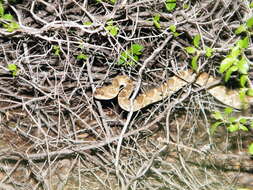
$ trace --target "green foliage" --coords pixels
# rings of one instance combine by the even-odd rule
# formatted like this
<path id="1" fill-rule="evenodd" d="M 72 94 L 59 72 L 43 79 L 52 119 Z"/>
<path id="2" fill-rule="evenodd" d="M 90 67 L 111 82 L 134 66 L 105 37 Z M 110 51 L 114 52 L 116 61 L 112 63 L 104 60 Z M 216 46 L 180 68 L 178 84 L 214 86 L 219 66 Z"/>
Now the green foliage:
<path id="1" fill-rule="evenodd" d="M 10 14 L 5 14 L 5 12 L 2 2 L 0 2 L 0 28 L 1 26 L 7 30 L 7 32 L 12 32 L 20 28 L 19 24 L 15 21 L 13 16 Z"/>
<path id="2" fill-rule="evenodd" d="M 176 31 L 176 26 L 174 25 L 170 25 L 169 28 L 171 32 L 175 33 Z"/>
<path id="3" fill-rule="evenodd" d="M 198 67 L 197 61 L 201 53 L 200 49 L 200 45 L 201 37 L 198 33 L 195 37 L 194 35 L 193 42 L 192 41 L 193 45 L 194 46 L 189 46 L 184 49 L 186 50 L 188 54 L 190 54 L 194 55 L 191 61 L 191 66 L 193 70 L 197 71 Z M 212 56 L 213 55 L 213 51 L 215 51 L 211 48 L 207 47 L 204 48 L 205 52 L 205 56 L 208 58 Z"/>
<path id="4" fill-rule="evenodd" d="M 246 82 L 245 79 L 247 78 L 245 78 L 248 74 L 249 67 L 249 63 L 247 59 L 244 55 L 244 49 L 248 48 L 249 43 L 249 39 L 246 35 L 246 37 L 237 41 L 234 47 L 232 47 L 230 52 L 221 63 L 219 68 L 219 72 L 221 73 L 225 73 L 225 82 L 227 82 L 230 78 L 232 74 L 233 73 L 237 71 L 240 79 L 240 84 L 244 87 Z M 245 76 L 242 75 L 247 75 Z"/>
<path id="5" fill-rule="evenodd" d="M 248 75 L 242 75 L 240 78 L 240 83 L 241 87 L 245 88 L 245 86 L 248 80 L 249 80 Z"/>
<path id="6" fill-rule="evenodd" d="M 248 152 L 252 155 L 253 155 L 253 143 L 251 143 L 248 148 Z"/>
<path id="7" fill-rule="evenodd" d="M 119 31 L 119 27 L 118 27 L 114 25 L 113 26 L 113 21 L 111 20 L 107 22 L 107 26 L 105 28 L 112 36 L 116 36 L 117 35 Z"/>
<path id="8" fill-rule="evenodd" d="M 253 17 L 249 18 L 246 22 L 246 25 L 249 29 L 252 28 L 253 24 Z"/>
<path id="9" fill-rule="evenodd" d="M 225 74 L 225 81 L 227 82 L 230 78 L 232 73 L 238 70 L 238 67 L 234 66 L 233 66 L 229 68 Z"/>
<path id="10" fill-rule="evenodd" d="M 194 35 L 193 43 L 196 48 L 199 48 L 201 36 L 199 34 L 195 36 Z"/>
<path id="11" fill-rule="evenodd" d="M 216 131 L 218 127 L 226 127 L 227 130 L 231 133 L 239 131 L 243 131 L 247 132 L 249 131 L 249 127 L 253 128 L 253 120 L 250 118 L 243 117 L 237 118 L 231 116 L 232 112 L 233 114 L 233 109 L 229 107 L 226 107 L 223 112 L 217 111 L 212 114 L 213 117 L 215 121 L 211 126 L 210 130 L 211 134 L 214 134 Z M 253 143 L 251 143 L 248 148 L 248 152 L 253 155 Z"/>
<path id="12" fill-rule="evenodd" d="M 253 2 L 251 2 L 249 6 L 251 8 L 253 8 Z"/>
<path id="13" fill-rule="evenodd" d="M 212 124 L 210 130 L 212 135 L 213 134 L 214 134 L 217 129 L 217 127 L 222 126 L 226 127 L 226 129 L 230 132 L 235 132 L 240 130 L 243 131 L 248 131 L 248 127 L 245 126 L 249 126 L 252 122 L 252 120 L 245 117 L 236 118 L 231 116 L 232 112 L 233 114 L 233 109 L 229 107 L 226 107 L 223 112 L 217 111 L 212 114 L 212 115 L 215 120 L 216 121 Z"/>
<path id="14" fill-rule="evenodd" d="M 253 25 L 253 17 L 252 17 L 247 20 L 245 24 L 240 25 L 235 31 L 236 34 L 246 33 L 246 37 L 244 34 L 244 37 L 237 41 L 233 47 L 232 47 L 230 52 L 226 56 L 221 63 L 219 68 L 219 72 L 224 74 L 224 79 L 226 83 L 231 77 L 233 73 L 235 73 L 237 77 L 236 77 L 239 81 L 240 86 L 242 87 L 239 94 L 240 100 L 245 103 L 246 103 L 245 99 L 246 95 L 251 96 L 253 95 L 253 89 L 250 89 L 246 88 L 246 85 L 249 80 L 248 73 L 250 64 L 244 53 L 245 49 L 249 48 L 249 39 L 250 33 L 249 29 L 251 29 Z M 231 125 L 231 130 L 235 129 L 240 128 L 240 125 Z"/>
<path id="15" fill-rule="evenodd" d="M 236 45 L 238 45 L 236 47 L 243 49 L 249 48 L 248 47 L 249 43 L 249 39 L 247 35 L 245 38 L 238 41 Z"/>
<path id="16" fill-rule="evenodd" d="M 156 28 L 160 29 L 161 28 L 160 21 L 160 16 L 161 15 L 157 14 L 153 17 L 153 24 L 154 24 Z"/>
<path id="17" fill-rule="evenodd" d="M 53 51 L 56 56 L 59 56 L 61 52 L 60 47 L 58 45 L 54 45 L 53 47 Z"/>
<path id="18" fill-rule="evenodd" d="M 118 1 L 116 0 L 95 0 L 99 3 L 104 2 L 108 2 L 112 4 L 114 4 Z"/>
<path id="19" fill-rule="evenodd" d="M 191 54 L 195 54 L 195 53 L 197 50 L 195 47 L 191 46 L 187 47 L 184 49 L 188 52 L 187 53 Z"/>
<path id="20" fill-rule="evenodd" d="M 2 2 L 0 2 L 0 18 L 2 18 L 4 14 L 4 8 Z"/>
<path id="21" fill-rule="evenodd" d="M 172 12 L 176 7 L 176 0 L 166 0 L 165 2 L 165 6 L 167 10 L 167 11 Z"/>
<path id="22" fill-rule="evenodd" d="M 121 53 L 120 57 L 117 63 L 119 65 L 130 66 L 134 66 L 135 64 L 139 59 L 139 55 L 143 54 L 142 53 L 142 51 L 144 47 L 142 45 L 138 44 L 132 44 L 130 48 L 125 51 Z"/>
<path id="23" fill-rule="evenodd" d="M 197 55 L 193 57 L 191 62 L 191 66 L 194 71 L 197 71 L 198 67 L 198 63 L 197 63 L 199 56 Z"/>
<path id="24" fill-rule="evenodd" d="M 18 69 L 16 64 L 8 64 L 7 67 L 10 72 L 11 72 L 14 77 L 17 76 L 18 70 Z"/>
<path id="25" fill-rule="evenodd" d="M 239 34 L 243 32 L 246 32 L 247 31 L 247 27 L 245 25 L 241 25 L 235 30 L 235 34 Z"/>
<path id="26" fill-rule="evenodd" d="M 176 29 L 177 29 L 175 25 L 171 25 L 170 24 L 169 29 L 173 34 L 174 37 L 178 37 L 180 35 L 177 31 L 176 33 Z"/>
<path id="27" fill-rule="evenodd" d="M 235 30 L 235 34 L 247 33 L 249 36 L 250 32 L 249 30 L 253 27 L 253 17 L 251 17 L 246 21 L 247 22 L 241 25 Z"/>
<path id="28" fill-rule="evenodd" d="M 248 89 L 246 93 L 247 95 L 253 97 L 253 89 L 251 88 L 252 89 Z"/>
<path id="29" fill-rule="evenodd" d="M 83 60 L 84 61 L 88 59 L 88 56 L 82 53 L 80 53 L 79 55 L 78 53 L 77 60 Z"/>
<path id="30" fill-rule="evenodd" d="M 183 5 L 183 9 L 188 9 L 190 7 L 189 4 L 185 3 Z"/>
<path id="31" fill-rule="evenodd" d="M 92 22 L 88 21 L 86 22 L 84 22 L 83 25 L 87 26 L 91 26 L 92 24 Z"/>
<path id="32" fill-rule="evenodd" d="M 143 46 L 139 44 L 133 44 L 130 49 L 131 50 L 133 54 L 140 55 L 143 53 L 141 51 L 143 50 Z"/>
<path id="33" fill-rule="evenodd" d="M 206 54 L 205 54 L 208 58 L 212 56 L 213 54 L 213 49 L 209 47 L 206 47 L 205 50 Z"/>

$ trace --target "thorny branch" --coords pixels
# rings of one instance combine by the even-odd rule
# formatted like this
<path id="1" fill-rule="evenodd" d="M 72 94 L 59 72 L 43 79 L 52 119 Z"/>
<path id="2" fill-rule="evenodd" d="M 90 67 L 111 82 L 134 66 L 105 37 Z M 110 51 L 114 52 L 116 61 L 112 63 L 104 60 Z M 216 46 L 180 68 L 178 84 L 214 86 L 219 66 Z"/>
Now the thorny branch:
<path id="1" fill-rule="evenodd" d="M 99 85 L 118 74 L 127 74 L 137 79 L 136 88 L 131 98 L 132 102 L 146 84 L 155 86 L 161 84 L 175 72 L 189 67 L 191 58 L 186 52 L 184 48 L 191 45 L 193 36 L 201 33 L 201 46 L 211 47 L 214 51 L 212 58 L 206 59 L 204 49 L 199 49 L 199 69 L 217 75 L 216 68 L 238 38 L 233 31 L 252 14 L 248 1 L 231 0 L 201 1 L 177 1 L 177 8 L 172 12 L 168 12 L 165 7 L 165 1 L 145 0 L 121 0 L 112 5 L 109 1 L 89 1 L 69 0 L 63 1 L 53 0 L 49 1 L 35 0 L 12 4 L 4 3 L 4 11 L 13 15 L 20 28 L 10 32 L 0 25 L 0 123 L 3 148 L 0 154 L 1 168 L 7 176 L 0 181 L 0 186 L 6 189 L 21 188 L 28 189 L 32 186 L 43 189 L 49 189 L 57 175 L 59 189 L 65 184 L 71 172 L 77 165 L 80 182 L 83 169 L 94 176 L 105 187 L 113 189 L 110 179 L 99 177 L 94 168 L 99 168 L 108 175 L 113 174 L 117 176 L 116 184 L 124 189 L 141 189 L 153 187 L 162 187 L 162 183 L 170 185 L 177 189 L 199 189 L 198 174 L 189 171 L 192 163 L 199 163 L 199 169 L 206 157 L 210 156 L 214 167 L 228 168 L 220 164 L 221 160 L 240 159 L 250 164 L 250 158 L 246 155 L 240 157 L 236 154 L 224 154 L 210 148 L 206 151 L 199 148 L 205 145 L 208 147 L 212 146 L 208 130 L 208 112 L 218 104 L 205 93 L 205 89 L 189 84 L 189 88 L 183 89 L 172 97 L 137 112 L 124 113 L 117 105 L 117 101 L 101 102 L 93 99 L 93 93 Z M 118 61 L 122 53 L 135 43 L 140 44 L 145 48 L 135 66 L 117 65 Z M 216 188 L 215 174 L 204 171 L 205 179 L 211 179 L 203 185 L 208 189 Z M 35 184 L 19 182 L 14 176 L 21 171 L 26 173 L 25 177 L 34 176 Z M 106 30 L 109 20 L 120 29 L 115 37 Z M 18 66 L 18 75 L 14 77 L 8 69 L 7 64 L 14 64 Z M 160 15 L 160 28 L 156 28 L 152 19 L 156 14 Z M 149 176 L 156 175 L 164 182 L 153 183 Z M 175 25 L 179 36 L 175 37 L 168 27 Z M 245 164 L 240 166 L 244 172 L 250 171 L 249 164 Z M 252 61 L 252 45 L 245 54 Z M 167 157 L 160 154 L 168 154 L 172 159 L 170 164 L 166 161 Z M 205 126 L 197 126 L 201 117 Z M 77 59 L 82 54 L 88 58 Z M 157 163 L 161 164 L 161 168 L 154 167 Z M 75 160 L 72 165 L 68 158 Z M 21 169 L 25 165 L 29 168 Z M 159 138 L 152 137 L 158 134 Z M 163 168 L 169 168 L 166 172 Z M 231 146 L 226 144 L 227 149 Z"/>

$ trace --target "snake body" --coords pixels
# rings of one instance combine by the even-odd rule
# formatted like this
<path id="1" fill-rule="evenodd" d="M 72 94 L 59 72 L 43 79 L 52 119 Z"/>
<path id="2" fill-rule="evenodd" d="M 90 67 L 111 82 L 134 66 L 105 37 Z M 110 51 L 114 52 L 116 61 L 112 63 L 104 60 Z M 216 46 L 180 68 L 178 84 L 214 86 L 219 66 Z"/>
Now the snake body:
<path id="1" fill-rule="evenodd" d="M 170 96 L 176 92 L 189 83 L 195 82 L 197 84 L 201 86 L 208 86 L 220 81 L 220 79 L 214 77 L 206 73 L 201 73 L 195 81 L 196 75 L 190 70 L 183 70 L 178 72 L 178 75 L 172 77 L 168 79 L 165 83 L 158 87 L 150 90 L 137 96 L 133 101 L 132 106 L 131 103 L 130 98 L 135 88 L 134 81 L 127 76 L 123 75 L 116 76 L 112 81 L 111 85 L 100 87 L 102 88 L 97 88 L 94 94 L 94 98 L 101 100 L 109 100 L 114 98 L 118 95 L 118 102 L 121 108 L 127 111 L 137 111 L 149 105 L 162 100 L 165 98 Z M 206 90 L 219 101 L 227 106 L 229 106 L 238 109 L 243 109 L 244 105 L 249 103 L 253 103 L 253 97 L 246 96 L 243 102 L 240 99 L 239 94 L 239 90 L 233 89 L 229 89 L 222 85 L 217 85 Z"/>

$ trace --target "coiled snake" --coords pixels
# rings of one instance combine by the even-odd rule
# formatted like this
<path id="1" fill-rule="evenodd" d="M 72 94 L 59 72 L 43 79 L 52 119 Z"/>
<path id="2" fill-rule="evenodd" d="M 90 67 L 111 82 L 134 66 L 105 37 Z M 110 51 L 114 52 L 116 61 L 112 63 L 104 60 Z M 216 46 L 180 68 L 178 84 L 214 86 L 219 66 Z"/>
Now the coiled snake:
<path id="1" fill-rule="evenodd" d="M 179 90 L 187 84 L 193 82 L 201 86 L 208 86 L 220 80 L 206 73 L 202 73 L 198 76 L 196 80 L 194 81 L 196 75 L 190 70 L 185 70 L 183 71 L 179 71 L 177 76 L 174 76 L 168 79 L 165 83 L 158 87 L 150 90 L 144 93 L 139 95 L 134 99 L 132 107 L 133 111 L 137 111 L 149 105 L 164 99 L 165 98 L 170 96 Z M 101 100 L 107 100 L 115 98 L 118 94 L 118 102 L 121 108 L 127 111 L 131 111 L 131 106 L 130 97 L 135 87 L 134 82 L 127 76 L 121 75 L 114 78 L 111 85 L 100 87 L 102 88 L 97 88 L 94 94 L 94 98 Z M 224 104 L 231 107 L 238 109 L 242 109 L 245 104 L 253 103 L 253 97 L 247 96 L 245 97 L 244 102 L 241 101 L 239 95 L 239 89 L 229 89 L 222 85 L 217 85 L 206 90 L 218 100 Z"/>

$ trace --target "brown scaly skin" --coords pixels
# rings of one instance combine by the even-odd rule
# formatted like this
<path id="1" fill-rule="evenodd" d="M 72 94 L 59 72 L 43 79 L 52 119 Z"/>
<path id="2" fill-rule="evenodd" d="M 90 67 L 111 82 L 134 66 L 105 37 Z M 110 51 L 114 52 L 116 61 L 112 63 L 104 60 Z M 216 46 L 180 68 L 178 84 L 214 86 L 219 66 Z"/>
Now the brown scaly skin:
<path id="1" fill-rule="evenodd" d="M 144 93 L 137 96 L 133 103 L 132 107 L 133 111 L 137 111 L 149 105 L 164 99 L 165 98 L 170 96 L 179 90 L 188 83 L 190 83 L 194 81 L 196 75 L 190 70 L 183 71 L 179 71 L 177 76 L 174 76 L 167 80 L 168 81 L 157 88 L 154 88 Z M 121 75 L 114 78 L 111 85 L 105 86 L 97 89 L 94 94 L 94 98 L 101 100 L 108 100 L 114 98 L 118 95 L 118 101 L 121 108 L 127 111 L 131 111 L 131 103 L 130 98 L 131 94 L 135 87 L 134 82 L 127 76 L 123 76 Z M 218 100 L 224 104 L 231 107 L 238 109 L 243 109 L 245 104 L 253 103 L 253 97 L 246 96 L 244 104 L 240 99 L 238 90 L 232 90 L 220 85 L 209 88 L 207 91 Z M 206 73 L 202 73 L 196 79 L 195 83 L 201 86 L 208 86 L 221 80 L 213 77 Z"/>

